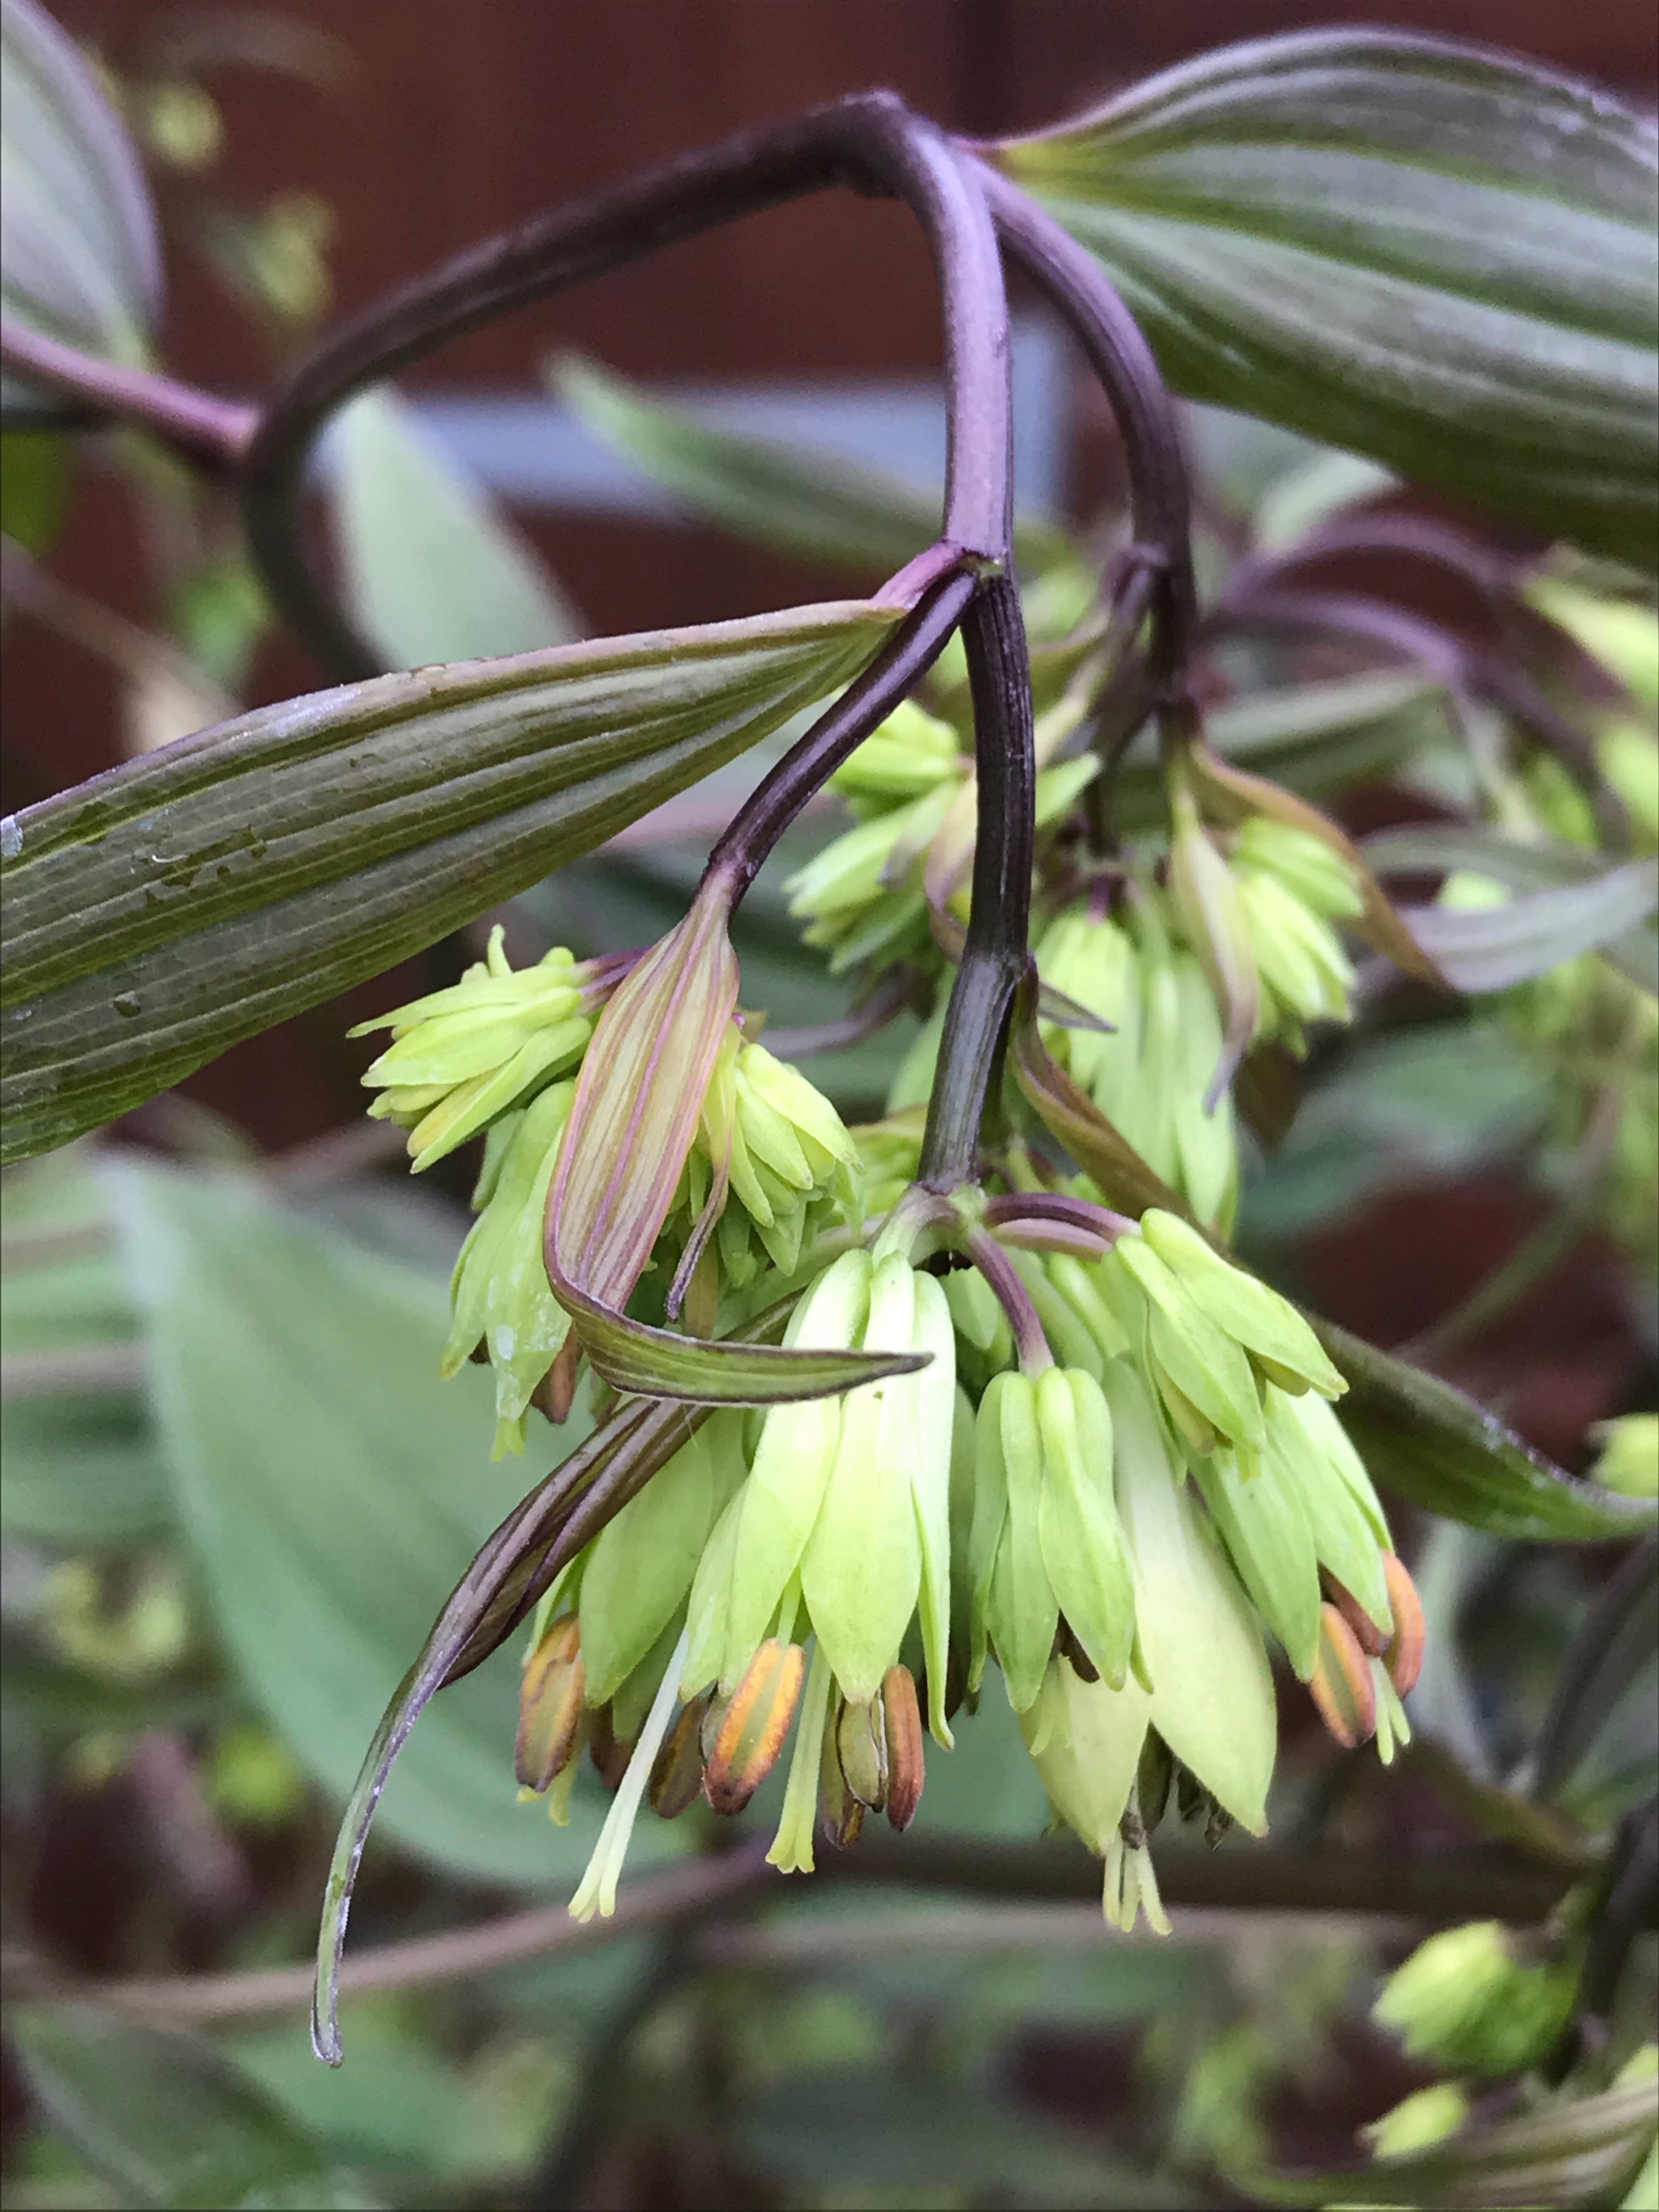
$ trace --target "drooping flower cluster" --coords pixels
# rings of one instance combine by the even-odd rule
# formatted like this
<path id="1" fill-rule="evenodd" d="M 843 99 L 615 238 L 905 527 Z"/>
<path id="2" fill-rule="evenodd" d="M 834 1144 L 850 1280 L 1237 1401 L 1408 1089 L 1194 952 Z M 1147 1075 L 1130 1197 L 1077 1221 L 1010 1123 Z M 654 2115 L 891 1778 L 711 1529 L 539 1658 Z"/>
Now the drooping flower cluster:
<path id="1" fill-rule="evenodd" d="M 1041 945 L 1042 1036 L 1121 1142 L 1185 1205 L 1109 1211 L 1106 1188 L 1052 1155 L 1041 1116 L 1009 1093 L 1012 1124 L 971 1184 L 941 1192 L 917 1181 L 944 988 L 972 865 L 973 786 L 956 726 L 908 707 L 854 753 L 839 778 L 861 820 L 796 880 L 796 908 L 842 963 L 907 957 L 941 994 L 883 1121 L 852 1131 L 802 1073 L 767 1050 L 743 1012 L 717 884 L 670 937 L 635 960 L 578 964 L 563 951 L 515 974 L 497 936 L 460 985 L 384 1018 L 394 1042 L 368 1073 L 422 1164 L 482 1133 L 476 1220 L 455 1267 L 445 1372 L 482 1357 L 495 1372 L 498 1449 L 523 1449 L 529 1410 L 562 1419 L 587 1366 L 601 1433 L 645 1395 L 688 1402 L 678 1446 L 565 1561 L 540 1597 L 526 1661 L 515 1765 L 521 1786 L 561 1817 L 584 1754 L 616 1793 L 574 1911 L 609 1911 L 638 1813 L 738 1812 L 781 1762 L 787 1771 L 773 1863 L 809 1869 L 817 1828 L 845 1847 L 872 1813 L 906 1826 L 923 1791 L 925 1734 L 944 1748 L 999 1674 L 1054 1811 L 1104 1858 L 1111 1917 L 1165 1925 L 1146 1841 L 1170 1806 L 1206 1827 L 1264 1830 L 1277 1741 L 1271 1653 L 1279 1648 L 1338 1740 L 1394 1753 L 1421 1651 L 1422 1617 L 1371 1486 L 1333 1407 L 1346 1387 L 1307 1320 L 1194 1226 L 1231 1218 L 1238 1165 L 1226 1080 L 1248 1003 L 1248 1042 L 1346 1014 L 1350 970 L 1335 930 L 1360 904 L 1343 855 L 1306 830 L 1254 813 L 1225 843 L 1179 808 L 1167 859 L 1142 858 L 1054 901 Z M 1052 758 L 1039 802 L 1067 811 L 1095 766 Z M 1051 753 L 1081 709 L 1066 695 L 1048 711 Z"/>

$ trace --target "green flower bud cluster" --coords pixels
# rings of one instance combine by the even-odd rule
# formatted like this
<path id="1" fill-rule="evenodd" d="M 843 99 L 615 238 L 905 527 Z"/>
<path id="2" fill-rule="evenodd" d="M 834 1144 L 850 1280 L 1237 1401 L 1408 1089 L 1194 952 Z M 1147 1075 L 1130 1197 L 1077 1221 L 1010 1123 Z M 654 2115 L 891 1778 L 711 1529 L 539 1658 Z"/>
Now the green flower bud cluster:
<path id="1" fill-rule="evenodd" d="M 769 1262 L 785 1276 L 794 1274 L 804 1247 L 819 1230 L 862 1218 L 860 1160 L 858 1149 L 832 1105 L 804 1076 L 732 1027 L 707 1095 L 685 1180 L 687 1213 L 695 1224 L 718 1187 L 727 1192 L 716 1231 L 722 1278 L 734 1289 L 746 1288 Z"/>
<path id="2" fill-rule="evenodd" d="M 788 880 L 789 912 L 805 923 L 805 942 L 828 951 L 830 972 L 838 974 L 869 960 L 889 962 L 924 951 L 929 944 L 925 877 L 927 852 L 950 811 L 960 780 L 949 775 L 936 781 L 916 797 L 870 816 L 830 842 Z"/>
<path id="3" fill-rule="evenodd" d="M 1558 2039 L 1570 2016 L 1577 1980 L 1577 1966 L 1566 1957 L 1528 1962 L 1500 1923 L 1491 1921 L 1462 1924 L 1429 1937 L 1389 1978 L 1372 2010 L 1375 2019 L 1401 2036 L 1408 2056 L 1456 2073 L 1495 2076 L 1520 2073 L 1540 2063 Z"/>
<path id="4" fill-rule="evenodd" d="M 906 1826 L 921 1794 L 921 1735 L 911 1656 L 925 1671 L 932 1732 L 949 1747 L 945 1705 L 951 1618 L 951 1480 L 956 1395 L 953 1328 L 941 1285 L 882 1242 L 842 1254 L 798 1301 L 784 1338 L 786 1346 L 924 1352 L 927 1365 L 843 1395 L 774 1406 L 760 1416 L 718 1413 L 577 1557 L 544 1600 L 525 1679 L 520 1779 L 562 1815 L 576 1756 L 584 1741 L 621 1774 L 618 1796 L 573 1911 L 610 1910 L 634 1818 L 643 1802 L 672 1817 L 701 1793 L 717 1812 L 739 1811 L 796 1735 L 774 1863 L 810 1870 L 816 1815 L 837 1841 L 848 1841 L 870 1809 Z"/>
<path id="5" fill-rule="evenodd" d="M 1209 1109 L 1204 1103 L 1224 1048 L 1223 1030 L 1213 992 L 1194 954 L 1177 939 L 1168 899 L 1151 886 L 1138 886 L 1121 920 L 1083 906 L 1068 909 L 1050 925 L 1036 950 L 1043 981 L 1111 1027 L 1109 1033 L 1045 1024 L 1044 1041 L 1105 1117 L 1167 1184 L 1184 1196 L 1200 1218 L 1225 1229 L 1237 1201 L 1238 1160 L 1232 1102 L 1225 1094 Z"/>
<path id="6" fill-rule="evenodd" d="M 1358 918 L 1364 904 L 1352 871 L 1337 850 L 1308 831 L 1259 813 L 1246 819 L 1234 842 L 1231 862 L 1260 986 L 1256 1037 L 1281 1039 L 1298 1051 L 1303 1046 L 1303 1024 L 1316 1020 L 1349 1021 L 1354 969 L 1332 923 Z"/>
<path id="7" fill-rule="evenodd" d="M 964 741 L 955 728 L 908 700 L 851 755 L 830 781 L 859 817 L 856 826 L 828 843 L 787 884 L 791 914 L 804 922 L 805 942 L 828 949 L 832 973 L 872 960 L 885 963 L 904 957 L 933 958 L 929 904 L 959 923 L 966 921 L 976 816 L 976 787 Z M 1036 787 L 1036 823 L 1039 831 L 1063 817 L 1098 770 L 1092 755 L 1040 765 Z M 1070 708 L 1044 734 L 1052 747 L 1078 720 L 1080 708 Z"/>
<path id="8" fill-rule="evenodd" d="M 958 785 L 966 771 L 960 736 L 950 724 L 930 714 L 915 700 L 906 700 L 857 748 L 830 780 L 830 785 L 862 819 L 921 797 L 943 784 Z"/>
<path id="9" fill-rule="evenodd" d="M 580 1060 L 592 1034 L 593 1012 L 605 994 L 604 971 L 608 963 L 578 963 L 566 948 L 556 947 L 532 969 L 514 971 L 503 951 L 504 929 L 499 924 L 491 932 L 485 959 L 469 967 L 459 983 L 358 1025 L 349 1033 L 354 1037 L 390 1028 L 393 1041 L 364 1073 L 363 1083 L 381 1091 L 368 1111 L 410 1130 L 409 1150 L 416 1172 L 442 1158 Z"/>

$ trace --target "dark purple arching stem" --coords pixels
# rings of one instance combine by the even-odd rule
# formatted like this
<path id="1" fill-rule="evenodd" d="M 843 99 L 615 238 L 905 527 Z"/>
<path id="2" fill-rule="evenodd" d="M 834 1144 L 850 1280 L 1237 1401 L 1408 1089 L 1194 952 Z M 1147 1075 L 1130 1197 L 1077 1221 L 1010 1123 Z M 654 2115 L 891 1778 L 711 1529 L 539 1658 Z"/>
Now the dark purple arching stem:
<path id="1" fill-rule="evenodd" d="M 1018 1228 L 1052 1225 L 1066 1227 L 1092 1239 L 1101 1253 L 1109 1249 L 1120 1236 L 1137 1232 L 1135 1220 L 1068 1192 L 1016 1191 L 993 1196 L 985 1206 L 983 1220 L 1000 1233 Z"/>
<path id="2" fill-rule="evenodd" d="M 1007 313 L 994 234 L 983 198 L 941 133 L 889 93 L 869 93 L 730 138 L 586 198 L 464 253 L 345 325 L 304 362 L 267 412 L 251 454 L 244 483 L 245 517 L 256 560 L 276 603 L 332 671 L 353 678 L 380 672 L 380 661 L 343 619 L 307 556 L 298 511 L 309 453 L 326 421 L 349 396 L 499 314 L 702 230 L 837 183 L 904 199 L 926 231 L 944 292 L 949 441 L 943 537 L 954 550 L 991 562 L 1008 554 Z"/>
<path id="3" fill-rule="evenodd" d="M 1269 575 L 1262 567 L 1247 591 L 1230 586 L 1206 619 L 1206 630 L 1256 626 L 1272 629 L 1322 629 L 1376 643 L 1433 674 L 1449 689 L 1486 698 L 1502 708 L 1559 760 L 1583 792 L 1612 849 L 1626 849 L 1630 826 L 1622 801 L 1605 781 L 1589 742 L 1524 672 L 1473 645 L 1441 625 L 1382 599 L 1356 592 L 1307 591 Z"/>
<path id="4" fill-rule="evenodd" d="M 957 977 L 947 1008 L 920 1163 L 919 1179 L 932 1188 L 945 1191 L 976 1178 L 980 1122 L 1012 997 L 1026 966 L 1035 833 L 1035 769 L 1030 662 L 1017 584 L 1006 572 L 981 584 L 962 623 L 974 714 L 978 811 L 969 919 Z"/>
<path id="5" fill-rule="evenodd" d="M 259 421 L 258 409 L 213 395 L 161 374 L 88 356 L 9 317 L 0 316 L 0 359 L 5 366 L 67 398 L 83 404 L 94 417 L 109 419 L 148 432 L 189 463 L 216 477 L 233 474 L 252 443 Z"/>
<path id="6" fill-rule="evenodd" d="M 1152 602 L 1149 672 L 1158 692 L 1183 688 L 1196 625 L 1196 599 L 1190 547 L 1190 494 L 1176 412 L 1161 372 L 1142 331 L 1097 261 L 1028 196 L 994 167 L 963 150 L 985 195 L 1005 255 L 1030 280 L 1065 319 L 1102 384 L 1119 423 L 1129 474 L 1134 552 L 1162 580 Z"/>
<path id="7" fill-rule="evenodd" d="M 1033 1376 L 1054 1364 L 1037 1311 L 1014 1265 L 994 1237 L 983 1228 L 969 1231 L 958 1243 L 991 1288 L 1008 1320 L 1022 1371 Z"/>
<path id="8" fill-rule="evenodd" d="M 711 849 L 704 880 L 721 876 L 728 880 L 732 908 L 741 900 L 776 841 L 823 782 L 921 679 L 957 626 L 976 589 L 974 578 L 957 568 L 928 588 L 873 661 L 765 776 Z"/>

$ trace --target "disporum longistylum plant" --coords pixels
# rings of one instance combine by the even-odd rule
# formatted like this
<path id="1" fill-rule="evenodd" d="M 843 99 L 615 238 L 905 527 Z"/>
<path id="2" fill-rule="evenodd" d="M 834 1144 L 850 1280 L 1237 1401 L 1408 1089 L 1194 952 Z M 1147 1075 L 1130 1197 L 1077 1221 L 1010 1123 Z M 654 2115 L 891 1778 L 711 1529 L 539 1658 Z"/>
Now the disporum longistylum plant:
<path id="1" fill-rule="evenodd" d="M 386 1713 L 341 1831 L 323 1929 L 315 2041 L 331 2060 L 344 1920 L 368 1822 L 398 1749 L 430 1697 L 522 1633 L 517 1781 L 560 1820 L 585 1756 L 615 1792 L 574 1912 L 609 1914 L 638 1815 L 741 1812 L 775 1767 L 785 1776 L 771 1863 L 800 1872 L 880 1816 L 900 1831 L 983 1698 L 1006 1698 L 1056 1816 L 1103 1859 L 1108 1917 L 1166 1929 L 1151 1840 L 1172 1811 L 1208 1837 L 1267 1827 L 1282 1661 L 1339 1745 L 1394 1759 L 1425 1648 L 1425 1615 L 1373 1481 L 1510 1533 L 1609 1534 L 1644 1512 L 1540 1468 L 1489 1416 L 1306 1313 L 1230 1252 L 1248 1143 L 1277 1081 L 1399 975 L 1424 990 L 1508 990 L 1507 1019 L 1553 1061 L 1563 1133 L 1599 1115 L 1614 1205 L 1641 1179 L 1653 1019 L 1646 970 L 1655 745 L 1641 696 L 1651 621 L 1626 584 L 1532 557 L 1503 566 L 1449 526 L 1322 516 L 1289 549 L 1258 545 L 1200 606 L 1187 465 L 1167 382 L 1347 444 L 1600 556 L 1642 557 L 1641 285 L 1620 252 L 1654 150 L 1644 125 L 1561 81 L 1474 51 L 1358 33 L 1273 41 L 1201 62 L 1050 133 L 992 146 L 955 141 L 889 94 L 860 95 L 629 180 L 461 260 L 323 343 L 266 410 L 240 411 L 130 369 L 103 376 L 47 331 L 7 328 L 15 368 L 125 413 L 234 473 L 268 587 L 349 688 L 192 739 L 118 785 L 7 823 L 24 956 L 9 1112 L 20 1152 L 64 1140 L 247 1033 L 441 936 L 799 715 L 806 726 L 717 838 L 684 915 L 655 945 L 513 963 L 500 927 L 458 981 L 376 1017 L 371 1112 L 404 1128 L 416 1171 L 475 1143 L 474 1224 L 455 1264 L 444 1373 L 479 1359 L 494 1373 L 497 1455 L 544 1450 L 580 1400 L 592 1423 L 478 1553 Z M 774 617 L 380 678 L 295 526 L 309 448 L 343 397 L 493 311 L 757 205 L 842 181 L 903 200 L 924 229 L 944 303 L 949 453 L 939 532 L 868 599 Z M 1402 916 L 1360 848 L 1303 791 L 1243 768 L 1206 732 L 1219 643 L 1255 625 L 1367 640 L 1429 667 L 1468 713 L 1505 713 L 1505 746 L 1472 742 L 1481 809 L 1544 860 L 1530 877 L 1478 836 L 1443 852 L 1441 904 Z M 788 883 L 804 940 L 859 982 L 867 1028 L 903 1006 L 921 1018 L 879 1121 L 848 1127 L 747 1001 L 729 926 L 781 835 L 826 791 L 853 817 Z M 1109 549 L 1013 530 L 1006 269 L 1012 266 L 1069 328 L 1112 404 L 1124 444 L 1129 510 Z M 1390 602 L 1318 587 L 1320 555 L 1346 545 L 1469 574 L 1540 650 L 1541 684 Z M 1590 305 L 1492 219 L 1499 189 L 1595 225 L 1609 291 Z M 1163 149 L 1194 155 L 1175 233 L 1222 193 L 1209 271 L 1131 216 Z M 1287 215 L 1243 156 L 1299 127 L 1334 167 L 1305 209 Z M 1424 2028 L 1422 1960 L 1392 1984 L 1384 2014 L 1449 2050 L 1496 2048 L 1455 2006 Z M 205 854 L 179 923 L 150 849 L 165 810 Z M 103 866 L 120 950 L 65 943 L 62 915 Z M 1446 218 L 1427 243 L 1389 200 L 1389 165 L 1414 163 Z M 1539 884 L 1577 893 L 1547 956 L 1522 951 Z M 1477 1929 L 1484 1990 L 1519 1988 L 1504 1949 Z M 1522 2060 L 1566 2016 L 1556 1975 Z M 126 962 L 112 1038 L 99 1031 L 112 956 Z M 629 415 L 589 377 L 585 404 Z"/>

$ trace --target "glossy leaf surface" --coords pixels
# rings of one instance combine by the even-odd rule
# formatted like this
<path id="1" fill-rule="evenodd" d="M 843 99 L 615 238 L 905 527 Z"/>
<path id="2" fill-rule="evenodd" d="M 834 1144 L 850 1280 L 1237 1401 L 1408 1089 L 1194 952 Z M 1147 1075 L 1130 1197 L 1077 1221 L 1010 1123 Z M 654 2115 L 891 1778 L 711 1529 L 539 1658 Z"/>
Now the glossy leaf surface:
<path id="1" fill-rule="evenodd" d="M 3 1158 L 17 1158 L 62 1143 L 150 1097 L 237 1042 L 386 969 L 605 838 L 851 679 L 879 647 L 899 610 L 852 602 L 379 678 L 255 711 L 79 786 L 0 823 L 0 905 L 7 947 L 0 1020 L 5 1047 Z"/>
<path id="2" fill-rule="evenodd" d="M 1140 321 L 1174 386 L 1188 396 L 1247 410 L 1587 546 L 1653 567 L 1659 442 L 1655 346 L 1659 288 L 1650 234 L 1658 143 L 1648 122 L 1607 95 L 1511 56 L 1388 31 L 1339 29 L 1294 33 L 1227 47 L 1163 73 L 1061 128 L 995 148 L 994 158 L 1101 258 Z"/>

